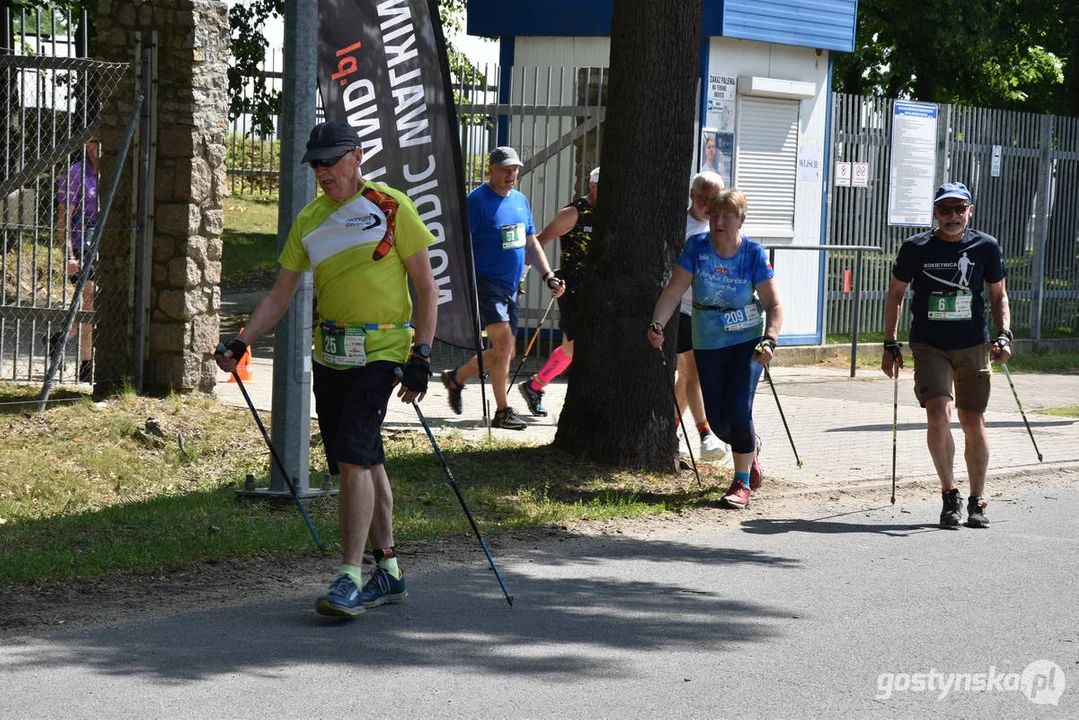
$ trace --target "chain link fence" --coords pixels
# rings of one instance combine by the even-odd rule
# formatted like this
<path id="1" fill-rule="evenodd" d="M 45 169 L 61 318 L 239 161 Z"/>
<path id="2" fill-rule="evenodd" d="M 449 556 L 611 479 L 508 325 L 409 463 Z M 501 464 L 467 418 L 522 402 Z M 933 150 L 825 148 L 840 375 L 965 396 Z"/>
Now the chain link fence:
<path id="1" fill-rule="evenodd" d="M 0 49 L 0 294 L 0 380 L 40 382 L 45 376 L 51 350 L 64 346 L 59 382 L 93 382 L 93 355 L 131 343 L 129 337 L 102 337 L 94 331 L 94 307 L 101 302 L 101 284 L 93 276 L 94 259 L 87 252 L 104 198 L 97 196 L 109 183 L 102 171 L 112 173 L 116 149 L 101 145 L 98 130 L 102 105 L 117 92 L 134 93 L 133 65 L 70 57 L 55 57 L 27 54 L 25 43 L 16 43 L 16 50 Z M 62 331 L 67 310 L 75 301 L 75 281 L 80 270 L 91 274 L 80 300 L 81 308 L 68 335 Z M 105 234 L 133 236 L 135 217 L 112 217 Z M 118 194 L 131 195 L 130 160 L 118 186 Z M 109 292 L 123 292 L 132 286 L 126 279 L 123 283 L 108 282 Z M 128 240 L 103 236 L 101 245 L 107 248 Z"/>

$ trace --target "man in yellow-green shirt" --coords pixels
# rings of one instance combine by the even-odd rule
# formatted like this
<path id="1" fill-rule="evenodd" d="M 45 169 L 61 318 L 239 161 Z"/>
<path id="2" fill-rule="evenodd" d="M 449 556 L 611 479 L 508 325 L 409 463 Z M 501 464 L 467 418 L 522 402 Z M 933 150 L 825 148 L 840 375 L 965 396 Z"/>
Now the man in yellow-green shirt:
<path id="1" fill-rule="evenodd" d="M 334 121 L 317 125 L 311 133 L 303 160 L 311 166 L 324 193 L 306 206 L 295 219 L 279 259 L 281 267 L 273 287 L 254 312 L 243 330 L 216 359 L 221 368 L 230 373 L 250 343 L 275 326 L 286 311 L 303 272 L 313 271 L 319 319 L 314 333 L 313 384 L 318 420 L 331 473 L 340 474 L 339 515 L 342 540 L 342 566 L 329 591 L 317 600 L 316 611 L 325 615 L 354 617 L 369 609 L 408 595 L 395 553 L 392 528 L 392 493 L 385 469 L 381 427 L 399 367 L 404 372 L 397 396 L 406 403 L 422 399 L 427 389 L 431 349 L 437 314 L 437 291 L 427 249 L 435 240 L 404 193 L 362 178 L 360 139 L 348 122 Z M 378 566 L 365 584 L 361 570 L 364 547 L 369 537 Z M 407 280 L 412 279 L 418 302 L 414 320 Z"/>

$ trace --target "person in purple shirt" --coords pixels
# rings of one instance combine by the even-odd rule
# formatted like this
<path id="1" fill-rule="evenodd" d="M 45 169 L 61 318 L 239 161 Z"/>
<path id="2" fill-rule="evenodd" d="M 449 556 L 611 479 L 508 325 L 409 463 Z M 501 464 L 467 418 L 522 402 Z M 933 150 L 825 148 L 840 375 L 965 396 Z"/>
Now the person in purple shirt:
<path id="1" fill-rule="evenodd" d="M 89 256 L 90 244 L 98 213 L 98 199 L 97 192 L 100 145 L 97 138 L 92 138 L 86 145 L 82 159 L 72 164 L 67 173 L 59 179 L 57 190 L 57 235 L 67 250 L 67 273 L 71 284 L 77 284 L 79 270 L 85 265 L 92 268 L 93 258 Z M 80 357 L 79 382 L 90 382 L 92 378 L 92 324 L 84 323 L 79 326 L 80 344 L 79 349 Z M 90 280 L 84 285 L 82 309 L 88 311 L 93 310 L 94 282 Z M 60 333 L 54 333 L 49 338 L 51 356 L 53 346 L 61 340 Z"/>

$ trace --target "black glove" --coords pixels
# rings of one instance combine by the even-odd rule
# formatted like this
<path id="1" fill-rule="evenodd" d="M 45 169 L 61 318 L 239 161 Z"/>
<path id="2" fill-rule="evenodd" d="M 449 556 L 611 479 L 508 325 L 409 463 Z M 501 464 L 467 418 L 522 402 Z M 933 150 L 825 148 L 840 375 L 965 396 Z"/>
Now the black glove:
<path id="1" fill-rule="evenodd" d="M 227 350 L 231 350 L 233 359 L 240 361 L 248 349 L 248 345 L 236 337 L 228 343 L 220 343 L 215 350 L 215 355 L 223 355 Z"/>
<path id="2" fill-rule="evenodd" d="M 1010 354 L 1013 337 L 1012 333 L 1007 330 L 1000 330 L 994 344 L 993 350 L 994 354 L 999 355 L 1003 350 L 1007 349 Z"/>
<path id="3" fill-rule="evenodd" d="M 428 389 L 428 379 L 432 374 L 429 362 L 417 356 L 410 356 L 404 368 L 401 384 L 410 390 L 419 393 L 426 393 Z"/>
<path id="4" fill-rule="evenodd" d="M 757 353 L 763 353 L 764 348 L 768 348 L 774 356 L 777 344 L 775 339 L 765 336 L 759 341 L 755 349 Z"/>

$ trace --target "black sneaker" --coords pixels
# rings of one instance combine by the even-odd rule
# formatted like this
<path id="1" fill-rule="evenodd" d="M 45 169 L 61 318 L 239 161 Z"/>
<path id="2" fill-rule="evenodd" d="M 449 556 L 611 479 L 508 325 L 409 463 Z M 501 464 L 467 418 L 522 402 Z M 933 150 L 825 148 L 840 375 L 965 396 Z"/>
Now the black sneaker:
<path id="1" fill-rule="evenodd" d="M 960 526 L 962 517 L 962 506 L 961 497 L 958 489 L 954 488 L 950 490 L 942 493 L 943 506 L 940 517 L 940 526 L 943 528 L 956 528 Z"/>
<path id="2" fill-rule="evenodd" d="M 966 526 L 972 528 L 988 528 L 989 522 L 984 512 L 984 510 L 987 505 L 987 501 L 980 497 L 972 496 L 968 498 L 967 512 L 968 516 Z"/>
<path id="3" fill-rule="evenodd" d="M 534 416 L 546 417 L 548 413 L 546 409 L 542 404 L 542 399 L 545 392 L 536 390 L 531 387 L 532 380 L 528 379 L 518 386 L 521 394 L 525 400 L 530 411 Z"/>
<path id="4" fill-rule="evenodd" d="M 462 412 L 462 393 L 464 386 L 456 382 L 456 369 L 442 371 L 441 376 L 441 380 L 447 391 L 449 404 L 454 413 L 460 415 Z"/>
<path id="5" fill-rule="evenodd" d="M 494 416 L 491 427 L 498 428 L 516 430 L 523 430 L 528 427 L 527 423 L 518 416 L 512 407 L 507 406 L 506 408 L 497 411 Z"/>

